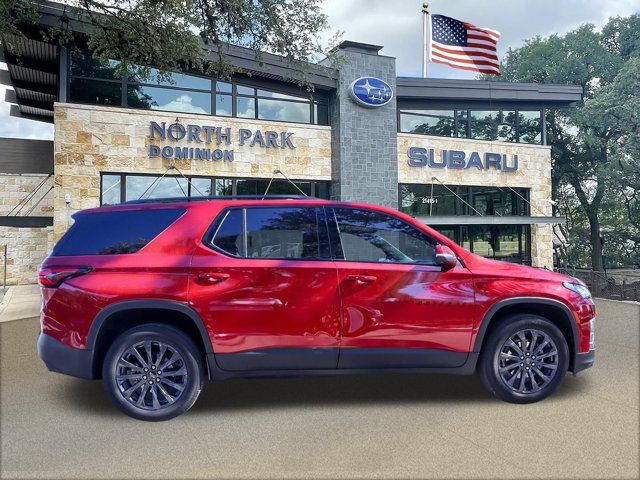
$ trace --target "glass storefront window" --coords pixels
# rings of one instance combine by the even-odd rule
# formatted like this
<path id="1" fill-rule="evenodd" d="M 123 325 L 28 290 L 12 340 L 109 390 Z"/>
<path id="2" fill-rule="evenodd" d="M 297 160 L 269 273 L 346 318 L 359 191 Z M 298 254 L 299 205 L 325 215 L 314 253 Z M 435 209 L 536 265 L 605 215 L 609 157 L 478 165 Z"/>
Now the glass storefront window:
<path id="1" fill-rule="evenodd" d="M 70 53 L 68 95 L 71 101 L 79 103 L 124 106 L 134 108 L 221 116 L 271 120 L 299 123 L 329 125 L 327 100 L 320 95 L 320 103 L 315 95 L 296 95 L 252 87 L 235 83 L 220 81 L 198 75 L 178 73 L 163 73 L 152 67 L 135 67 L 123 78 L 115 73 L 121 63 L 115 61 L 103 62 L 84 51 L 76 49 Z"/>
<path id="2" fill-rule="evenodd" d="M 248 179 L 236 180 L 236 195 L 258 195 L 257 180 Z M 259 193 L 264 194 L 264 191 Z"/>
<path id="3" fill-rule="evenodd" d="M 229 117 L 232 116 L 232 96 L 224 94 L 216 94 L 216 106 L 215 115 L 221 116 L 225 116 Z"/>
<path id="4" fill-rule="evenodd" d="M 258 89 L 257 94 L 258 97 L 264 97 L 277 99 L 297 101 L 303 101 L 308 100 L 303 97 L 296 96 L 287 94 Z"/>
<path id="5" fill-rule="evenodd" d="M 496 140 L 498 136 L 497 117 L 497 111 L 495 117 L 493 111 L 472 111 L 470 113 L 470 134 L 471 138 L 485 140 Z"/>
<path id="6" fill-rule="evenodd" d="M 328 106 L 329 105 L 315 102 L 314 105 L 314 123 L 321 125 L 329 125 L 329 115 Z"/>
<path id="7" fill-rule="evenodd" d="M 540 111 L 519 111 L 519 135 L 522 142 L 529 143 L 540 144 L 542 139 L 541 116 Z"/>
<path id="8" fill-rule="evenodd" d="M 247 95 L 254 96 L 255 94 L 255 89 L 250 87 L 248 87 L 241 85 L 237 85 L 237 93 L 240 95 Z"/>
<path id="9" fill-rule="evenodd" d="M 455 215 L 461 213 L 457 207 L 459 200 L 454 193 L 457 187 L 450 188 L 453 192 L 442 185 L 433 185 L 433 190 L 431 185 L 424 184 L 422 185 L 400 185 L 400 198 L 401 211 L 413 215 Z"/>
<path id="10" fill-rule="evenodd" d="M 192 196 L 211 196 L 212 194 L 211 188 L 212 184 L 212 178 L 192 178 L 190 181 L 191 185 L 190 194 Z"/>
<path id="11" fill-rule="evenodd" d="M 444 111 L 423 110 L 419 111 L 409 111 L 401 115 L 401 132 L 416 133 L 438 136 L 454 136 L 455 130 L 454 111 Z"/>
<path id="12" fill-rule="evenodd" d="M 70 100 L 75 102 L 89 104 L 114 105 L 121 105 L 122 101 L 122 86 L 120 82 L 114 82 L 82 79 L 73 77 L 70 81 Z"/>
<path id="13" fill-rule="evenodd" d="M 186 179 L 181 177 L 172 177 L 166 176 L 162 178 L 154 176 L 126 175 L 125 194 L 125 200 L 127 201 L 151 198 L 187 197 L 188 183 Z"/>
<path id="14" fill-rule="evenodd" d="M 102 195 L 101 204 L 103 205 L 113 205 L 121 203 L 121 179 L 120 175 L 102 175 L 101 188 Z"/>
<path id="15" fill-rule="evenodd" d="M 450 137 L 471 138 L 475 139 L 540 144 L 542 139 L 542 132 L 541 111 L 491 110 L 401 110 L 399 116 L 399 128 L 401 132 Z"/>
<path id="16" fill-rule="evenodd" d="M 233 195 L 232 179 L 214 179 L 215 189 L 215 196 L 229 196 Z"/>
<path id="17" fill-rule="evenodd" d="M 156 68 L 150 68 L 144 69 L 140 67 L 135 67 L 129 79 L 133 82 L 184 88 L 203 90 L 211 90 L 211 79 L 197 76 L 177 73 L 169 73 L 162 76 Z M 147 73 L 145 79 L 143 73 Z"/>
<path id="18" fill-rule="evenodd" d="M 117 79 L 116 70 L 121 63 L 115 60 L 110 60 L 104 64 L 100 59 L 94 57 L 90 54 L 77 49 L 70 50 L 70 71 L 71 75 L 101 79 Z"/>
<path id="19" fill-rule="evenodd" d="M 211 97 L 210 93 L 155 87 L 139 86 L 129 86 L 127 93 L 128 106 L 147 109 L 202 114 L 211 114 Z"/>
<path id="20" fill-rule="evenodd" d="M 300 190 L 286 180 L 274 180 L 270 186 L 268 180 L 262 180 L 258 182 L 258 191 L 262 194 L 266 191 L 269 186 L 268 192 L 269 195 L 301 195 L 300 189 L 308 196 L 312 196 L 311 182 L 294 182 L 295 184 Z"/>
<path id="21" fill-rule="evenodd" d="M 310 123 L 310 109 L 309 102 L 305 103 L 258 98 L 258 118 L 268 120 L 285 121 L 303 123 Z"/>
<path id="22" fill-rule="evenodd" d="M 465 225 L 437 226 L 432 227 L 466 249 L 478 255 L 488 258 L 510 262 L 531 264 L 530 243 L 530 227 L 526 225 Z"/>
<path id="23" fill-rule="evenodd" d="M 236 102 L 236 116 L 243 118 L 255 118 L 255 99 L 252 97 L 237 97 Z"/>
<path id="24" fill-rule="evenodd" d="M 432 188 L 431 184 L 399 184 L 399 202 L 401 211 L 410 215 L 419 216 L 461 215 L 518 216 L 529 215 L 530 208 L 528 202 L 529 190 L 524 188 L 517 188 L 499 187 L 442 185 L 434 183 Z"/>
<path id="25" fill-rule="evenodd" d="M 232 84 L 227 82 L 223 82 L 217 81 L 216 84 L 216 90 L 217 92 L 228 93 L 232 93 Z"/>
<path id="26" fill-rule="evenodd" d="M 512 125 L 508 125 L 502 124 L 498 126 L 497 133 L 497 140 L 501 141 L 510 142 L 516 142 L 516 128 Z"/>

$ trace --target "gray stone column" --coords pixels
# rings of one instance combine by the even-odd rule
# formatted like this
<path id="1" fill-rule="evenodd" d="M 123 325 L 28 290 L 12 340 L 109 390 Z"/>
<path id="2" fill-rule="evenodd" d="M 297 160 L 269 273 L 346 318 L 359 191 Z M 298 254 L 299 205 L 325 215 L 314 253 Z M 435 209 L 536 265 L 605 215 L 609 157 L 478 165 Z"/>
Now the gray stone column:
<path id="1" fill-rule="evenodd" d="M 342 57 L 339 61 L 339 80 L 338 89 L 330 104 L 332 131 L 332 195 L 334 199 L 346 201 L 360 201 L 378 204 L 394 208 L 398 207 L 397 125 L 396 102 L 396 79 L 395 58 L 378 55 L 378 51 L 383 47 L 346 41 L 335 49 L 334 54 Z M 355 79 L 366 76 L 376 77 L 390 85 L 394 92 L 394 97 L 390 103 L 380 107 L 367 108 L 359 105 L 350 96 L 349 87 Z"/>

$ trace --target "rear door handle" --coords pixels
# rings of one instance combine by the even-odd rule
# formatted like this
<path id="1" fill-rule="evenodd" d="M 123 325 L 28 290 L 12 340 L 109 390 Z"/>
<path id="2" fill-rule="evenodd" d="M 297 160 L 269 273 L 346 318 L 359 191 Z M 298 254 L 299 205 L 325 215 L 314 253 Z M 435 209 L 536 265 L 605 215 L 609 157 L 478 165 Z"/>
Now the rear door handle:
<path id="1" fill-rule="evenodd" d="M 348 275 L 347 278 L 348 280 L 360 285 L 368 284 L 376 281 L 378 277 L 371 275 L 353 274 L 355 275 Z"/>
<path id="2" fill-rule="evenodd" d="M 197 274 L 195 279 L 197 284 L 206 285 L 211 285 L 219 283 L 228 279 L 230 275 L 226 273 L 212 272 L 207 273 L 203 273 Z"/>

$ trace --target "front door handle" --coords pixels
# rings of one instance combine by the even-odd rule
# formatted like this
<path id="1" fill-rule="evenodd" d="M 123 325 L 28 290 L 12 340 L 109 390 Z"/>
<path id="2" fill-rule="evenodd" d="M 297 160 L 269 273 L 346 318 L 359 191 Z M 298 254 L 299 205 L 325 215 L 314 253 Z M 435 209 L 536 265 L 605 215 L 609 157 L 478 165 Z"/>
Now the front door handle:
<path id="1" fill-rule="evenodd" d="M 228 279 L 230 275 L 226 273 L 212 272 L 207 273 L 203 273 L 197 274 L 195 278 L 196 282 L 201 285 L 211 285 L 219 283 Z"/>
<path id="2" fill-rule="evenodd" d="M 355 275 L 348 275 L 347 278 L 348 280 L 360 285 L 368 284 L 376 281 L 378 277 L 371 275 L 353 274 Z"/>

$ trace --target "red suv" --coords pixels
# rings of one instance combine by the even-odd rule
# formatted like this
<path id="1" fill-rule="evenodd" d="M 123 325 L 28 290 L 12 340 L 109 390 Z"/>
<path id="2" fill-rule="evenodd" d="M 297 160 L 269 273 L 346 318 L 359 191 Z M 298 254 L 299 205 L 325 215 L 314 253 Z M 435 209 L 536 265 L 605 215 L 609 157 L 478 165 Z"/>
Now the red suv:
<path id="1" fill-rule="evenodd" d="M 38 353 L 50 370 L 88 379 L 102 378 L 112 400 L 124 413 L 142 420 L 165 420 L 186 411 L 195 403 L 205 379 L 220 380 L 233 377 L 294 376 L 374 372 L 413 372 L 471 374 L 478 371 L 488 392 L 511 403 L 531 403 L 546 397 L 557 388 L 567 370 L 576 373 L 594 364 L 594 304 L 586 287 L 580 281 L 551 271 L 484 259 L 469 252 L 427 226 L 395 210 L 371 205 L 291 197 L 261 199 L 252 198 L 173 199 L 136 202 L 82 211 L 43 264 L 39 277 L 43 299 Z"/>

